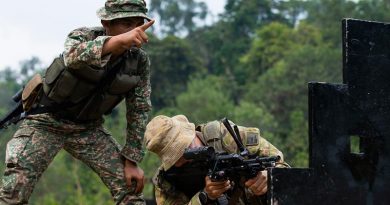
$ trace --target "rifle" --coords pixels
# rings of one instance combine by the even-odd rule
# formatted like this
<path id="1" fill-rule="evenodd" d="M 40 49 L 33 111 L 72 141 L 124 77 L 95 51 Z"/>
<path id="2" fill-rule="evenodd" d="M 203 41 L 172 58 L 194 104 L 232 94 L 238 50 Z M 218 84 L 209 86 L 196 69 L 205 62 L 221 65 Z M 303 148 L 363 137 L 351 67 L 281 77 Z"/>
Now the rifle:
<path id="1" fill-rule="evenodd" d="M 40 74 L 35 74 L 32 79 L 15 94 L 12 98 L 16 104 L 12 110 L 0 121 L 0 129 L 6 128 L 12 124 L 16 124 L 30 114 L 37 114 L 46 111 L 46 109 L 37 109 L 37 101 L 42 85 L 42 79 Z"/>
<path id="2" fill-rule="evenodd" d="M 0 122 L 0 130 L 7 127 L 12 124 L 15 124 L 21 120 L 25 118 L 22 101 L 22 94 L 24 87 L 21 89 L 12 97 L 13 101 L 17 103 L 12 110 L 8 113 L 6 115 Z"/>

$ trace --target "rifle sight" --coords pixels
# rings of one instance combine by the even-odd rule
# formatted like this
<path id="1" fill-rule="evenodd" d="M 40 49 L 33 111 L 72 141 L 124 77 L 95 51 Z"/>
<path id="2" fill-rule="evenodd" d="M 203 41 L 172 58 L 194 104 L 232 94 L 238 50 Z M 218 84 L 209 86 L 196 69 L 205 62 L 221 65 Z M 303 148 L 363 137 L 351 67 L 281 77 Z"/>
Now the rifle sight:
<path id="1" fill-rule="evenodd" d="M 215 151 L 213 147 L 205 146 L 203 147 L 191 148 L 187 148 L 184 153 L 183 155 L 185 159 L 189 160 L 202 161 L 207 161 L 215 158 Z"/>

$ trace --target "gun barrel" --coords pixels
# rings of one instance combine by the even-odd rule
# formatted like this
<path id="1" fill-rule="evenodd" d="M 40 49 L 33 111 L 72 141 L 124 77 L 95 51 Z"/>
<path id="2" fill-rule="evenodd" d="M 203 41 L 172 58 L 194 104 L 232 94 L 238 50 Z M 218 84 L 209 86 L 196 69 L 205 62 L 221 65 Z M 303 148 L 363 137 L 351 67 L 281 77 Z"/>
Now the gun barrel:
<path id="1" fill-rule="evenodd" d="M 12 96 L 13 101 L 15 102 L 19 102 L 21 100 L 23 91 L 24 89 L 24 87 L 22 87 L 17 93 Z"/>
<path id="2" fill-rule="evenodd" d="M 277 155 L 277 156 L 261 157 L 257 157 L 253 159 L 245 160 L 248 162 L 254 163 L 257 162 L 265 163 L 268 162 L 266 163 L 271 162 L 276 162 L 280 160 L 281 158 L 281 157 Z"/>

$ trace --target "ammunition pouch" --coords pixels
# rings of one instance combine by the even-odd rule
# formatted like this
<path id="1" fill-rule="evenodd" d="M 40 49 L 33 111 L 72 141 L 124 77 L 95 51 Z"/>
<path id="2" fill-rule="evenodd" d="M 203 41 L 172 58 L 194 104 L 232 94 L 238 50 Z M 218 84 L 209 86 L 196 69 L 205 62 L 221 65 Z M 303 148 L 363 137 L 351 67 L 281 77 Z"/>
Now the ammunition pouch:
<path id="1" fill-rule="evenodd" d="M 238 150 L 237 146 L 232 137 L 224 126 L 220 121 L 212 121 L 205 124 L 198 125 L 196 130 L 202 132 L 202 140 L 205 144 L 213 146 L 217 152 L 222 152 L 226 151 L 230 153 L 236 153 Z M 238 126 L 243 144 L 249 151 L 252 155 L 253 154 L 257 153 L 258 149 L 258 145 L 261 137 L 259 129 L 254 127 L 248 127 Z"/>
<path id="2" fill-rule="evenodd" d="M 21 101 L 22 99 L 23 110 L 26 112 L 30 111 L 30 110 L 38 104 L 39 95 L 43 84 L 42 78 L 40 74 L 36 74 L 26 85 L 24 89 L 23 88 L 22 96 Z"/>
<path id="3" fill-rule="evenodd" d="M 196 129 L 202 133 L 202 140 L 204 144 L 212 146 L 215 150 L 217 152 L 224 152 L 226 151 L 222 145 L 223 136 L 224 138 L 228 133 L 226 129 L 224 129 L 224 127 L 222 123 L 216 120 L 212 121 L 205 124 L 198 125 Z"/>
<path id="4" fill-rule="evenodd" d="M 96 69 L 90 66 L 86 65 L 82 68 L 74 69 L 70 69 L 65 66 L 62 56 L 58 58 L 56 58 L 46 71 L 45 76 L 43 87 L 44 92 L 48 98 L 58 104 L 61 104 L 65 102 L 69 102 L 74 104 L 78 103 L 89 96 L 96 86 L 99 81 L 103 78 L 104 74 L 104 69 Z"/>
<path id="5" fill-rule="evenodd" d="M 46 97 L 57 107 L 62 110 L 56 112 L 62 117 L 73 120 L 84 121 L 96 120 L 102 117 L 102 115 L 110 113 L 115 106 L 120 103 L 123 99 L 138 83 L 141 77 L 137 75 L 137 69 L 138 59 L 130 57 L 125 58 L 114 66 L 120 66 L 113 79 L 108 82 L 106 81 L 107 75 L 106 69 L 83 64 L 70 68 L 66 67 L 62 56 L 56 58 L 46 71 L 43 86 L 43 90 Z M 92 97 L 93 102 L 89 101 Z M 107 85 L 100 85 L 104 83 Z"/>

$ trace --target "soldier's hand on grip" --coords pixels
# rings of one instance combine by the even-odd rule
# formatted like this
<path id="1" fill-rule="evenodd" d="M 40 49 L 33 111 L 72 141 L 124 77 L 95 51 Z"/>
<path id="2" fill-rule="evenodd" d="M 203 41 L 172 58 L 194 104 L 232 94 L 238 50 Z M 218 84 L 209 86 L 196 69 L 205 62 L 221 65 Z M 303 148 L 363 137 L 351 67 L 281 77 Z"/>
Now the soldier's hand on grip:
<path id="1" fill-rule="evenodd" d="M 249 188 L 253 193 L 255 195 L 259 196 L 265 194 L 267 191 L 267 171 L 265 170 L 262 171 L 257 173 L 259 174 L 254 178 L 250 179 L 245 182 L 245 186 Z"/>
<path id="2" fill-rule="evenodd" d="M 205 188 L 204 190 L 207 194 L 210 199 L 214 200 L 218 198 L 225 192 L 231 188 L 230 182 L 229 180 L 223 181 L 213 181 L 208 177 L 210 176 L 206 176 L 205 181 Z"/>

